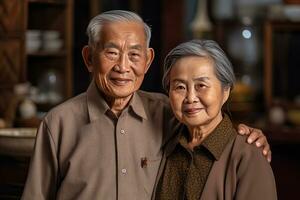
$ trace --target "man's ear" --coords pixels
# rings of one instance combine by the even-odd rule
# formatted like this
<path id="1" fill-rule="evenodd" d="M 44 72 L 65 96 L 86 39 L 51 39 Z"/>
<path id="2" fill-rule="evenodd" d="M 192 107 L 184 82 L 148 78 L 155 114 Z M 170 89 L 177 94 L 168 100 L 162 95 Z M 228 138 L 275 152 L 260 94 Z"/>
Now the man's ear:
<path id="1" fill-rule="evenodd" d="M 146 64 L 147 66 L 145 72 L 146 73 L 151 65 L 153 61 L 155 55 L 154 50 L 153 48 L 148 48 L 147 51 L 147 56 L 146 60 L 147 58 Z"/>
<path id="2" fill-rule="evenodd" d="M 92 56 L 92 52 L 89 46 L 87 45 L 85 45 L 82 50 L 82 56 L 85 64 L 89 72 L 93 72 Z"/>

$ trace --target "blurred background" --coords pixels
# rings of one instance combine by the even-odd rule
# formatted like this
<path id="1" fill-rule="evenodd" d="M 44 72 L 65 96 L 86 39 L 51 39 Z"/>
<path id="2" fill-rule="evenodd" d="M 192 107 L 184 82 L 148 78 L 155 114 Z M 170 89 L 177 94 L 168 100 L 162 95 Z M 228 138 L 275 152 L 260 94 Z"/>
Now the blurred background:
<path id="1" fill-rule="evenodd" d="M 0 0 L 0 192 L 0 199 L 20 199 L 34 142 L 36 128 L 42 118 L 52 107 L 73 96 L 85 91 L 90 81 L 90 77 L 81 57 L 81 49 L 87 42 L 85 31 L 90 19 L 101 12 L 113 9 L 131 10 L 139 14 L 152 28 L 151 47 L 155 48 L 156 56 L 141 88 L 148 91 L 163 92 L 161 85 L 163 58 L 171 48 L 182 42 L 195 38 L 212 39 L 217 41 L 232 61 L 237 78 L 237 82 L 226 108 L 236 124 L 242 122 L 261 129 L 267 137 L 272 149 L 273 156 L 271 165 L 275 175 L 279 199 L 299 199 L 298 181 L 300 177 L 300 83 L 299 79 L 300 69 L 300 0 L 133 0 Z"/>

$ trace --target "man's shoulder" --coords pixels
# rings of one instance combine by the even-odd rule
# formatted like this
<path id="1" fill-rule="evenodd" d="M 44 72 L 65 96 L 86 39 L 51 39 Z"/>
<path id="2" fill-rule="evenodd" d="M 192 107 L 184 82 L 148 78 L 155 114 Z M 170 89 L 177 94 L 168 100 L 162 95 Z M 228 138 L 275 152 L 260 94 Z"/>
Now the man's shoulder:
<path id="1" fill-rule="evenodd" d="M 84 113 L 87 108 L 86 104 L 87 98 L 86 93 L 82 93 L 65 101 L 58 105 L 54 107 L 49 111 L 45 117 L 46 118 L 52 118 L 54 117 L 58 118 L 60 117 L 65 118 L 69 116 L 72 116 Z"/>
<path id="2" fill-rule="evenodd" d="M 169 105 L 169 101 L 167 96 L 165 94 L 154 92 L 149 92 L 141 90 L 139 90 L 138 92 L 137 90 L 137 94 L 141 97 L 141 99 L 145 102 L 162 103 L 166 105 Z"/>

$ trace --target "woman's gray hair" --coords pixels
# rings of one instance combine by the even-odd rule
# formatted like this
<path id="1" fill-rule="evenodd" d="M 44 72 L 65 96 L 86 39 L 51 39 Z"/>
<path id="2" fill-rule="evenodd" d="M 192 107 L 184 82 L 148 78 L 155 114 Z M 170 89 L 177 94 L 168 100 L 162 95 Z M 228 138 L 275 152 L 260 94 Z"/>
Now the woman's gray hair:
<path id="1" fill-rule="evenodd" d="M 216 42 L 212 40 L 200 40 L 196 39 L 198 40 L 193 40 L 180 44 L 170 51 L 166 57 L 164 61 L 164 65 L 163 86 L 168 93 L 170 85 L 170 72 L 173 65 L 180 59 L 186 57 L 192 56 L 205 57 L 210 59 L 214 62 L 215 72 L 217 77 L 221 83 L 223 88 L 228 87 L 233 88 L 235 81 L 235 77 L 232 65 L 227 57 L 224 52 Z"/>
<path id="2" fill-rule="evenodd" d="M 149 47 L 151 36 L 151 31 L 150 27 L 146 24 L 140 16 L 135 13 L 130 11 L 120 10 L 112 10 L 100 14 L 96 16 L 92 19 L 91 20 L 87 28 L 87 34 L 89 39 L 88 43 L 90 47 L 95 47 L 100 37 L 101 31 L 102 28 L 105 23 L 122 22 L 134 22 L 141 23 L 144 27 L 144 28 L 146 39 L 147 46 Z"/>

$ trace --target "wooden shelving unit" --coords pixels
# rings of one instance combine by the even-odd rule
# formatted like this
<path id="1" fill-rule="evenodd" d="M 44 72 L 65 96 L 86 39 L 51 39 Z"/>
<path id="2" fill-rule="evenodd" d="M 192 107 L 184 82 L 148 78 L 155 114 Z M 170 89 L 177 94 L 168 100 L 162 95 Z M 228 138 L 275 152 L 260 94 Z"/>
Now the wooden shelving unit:
<path id="1" fill-rule="evenodd" d="M 290 53 L 296 53 L 294 54 L 297 58 L 296 52 L 299 52 L 300 44 L 300 22 L 294 22 L 286 20 L 266 20 L 264 27 L 264 83 L 265 103 L 267 108 L 273 106 L 275 100 L 278 99 L 281 101 L 276 103 L 284 107 L 295 107 L 295 108 L 299 107 L 294 102 L 289 99 L 291 86 L 296 86 L 291 80 L 290 75 L 294 75 L 298 74 L 297 67 L 297 60 L 293 58 L 291 61 Z M 280 94 L 276 94 L 274 93 L 280 91 Z"/>
<path id="2" fill-rule="evenodd" d="M 72 96 L 72 69 L 73 25 L 73 0 L 28 0 L 27 30 L 36 30 L 41 31 L 41 33 L 48 31 L 58 31 L 60 39 L 63 43 L 62 48 L 56 51 L 47 51 L 47 49 L 43 49 L 26 54 L 26 76 L 33 85 L 37 85 L 41 75 L 52 69 L 59 73 L 63 89 L 63 100 Z"/>
<path id="3" fill-rule="evenodd" d="M 44 73 L 52 69 L 56 71 L 60 75 L 61 81 L 60 87 L 62 91 L 62 101 L 72 96 L 72 92 L 73 88 L 72 84 L 73 80 L 72 68 L 73 32 L 73 0 L 0 0 L 0 114 L 0 118 L 3 118 L 9 122 L 13 121 L 18 122 L 17 118 L 12 117 L 16 110 L 12 108 L 12 102 L 18 100 L 14 92 L 14 86 L 19 83 L 29 82 L 34 86 L 38 87 L 38 79 L 42 78 Z M 28 149 L 28 144 L 31 148 L 35 140 L 33 136 L 28 142 L 24 141 L 19 138 L 9 136 L 4 138 L 1 135 L 0 156 L 0 199 L 20 199 L 27 174 L 29 163 L 31 149 Z M 28 30 L 36 30 L 42 33 L 48 31 L 55 31 L 59 33 L 59 38 L 62 42 L 62 47 L 54 51 L 42 47 L 35 51 L 28 52 L 28 40 L 27 36 Z M 12 155 L 18 150 L 1 151 L 8 147 L 9 142 L 13 142 L 13 148 L 18 147 L 26 147 L 28 155 Z M 38 111 L 47 111 L 59 102 L 53 103 L 45 102 L 43 103 L 37 103 Z M 20 152 L 24 153 L 24 149 L 20 149 Z M 4 113 L 9 110 L 8 114 Z"/>

